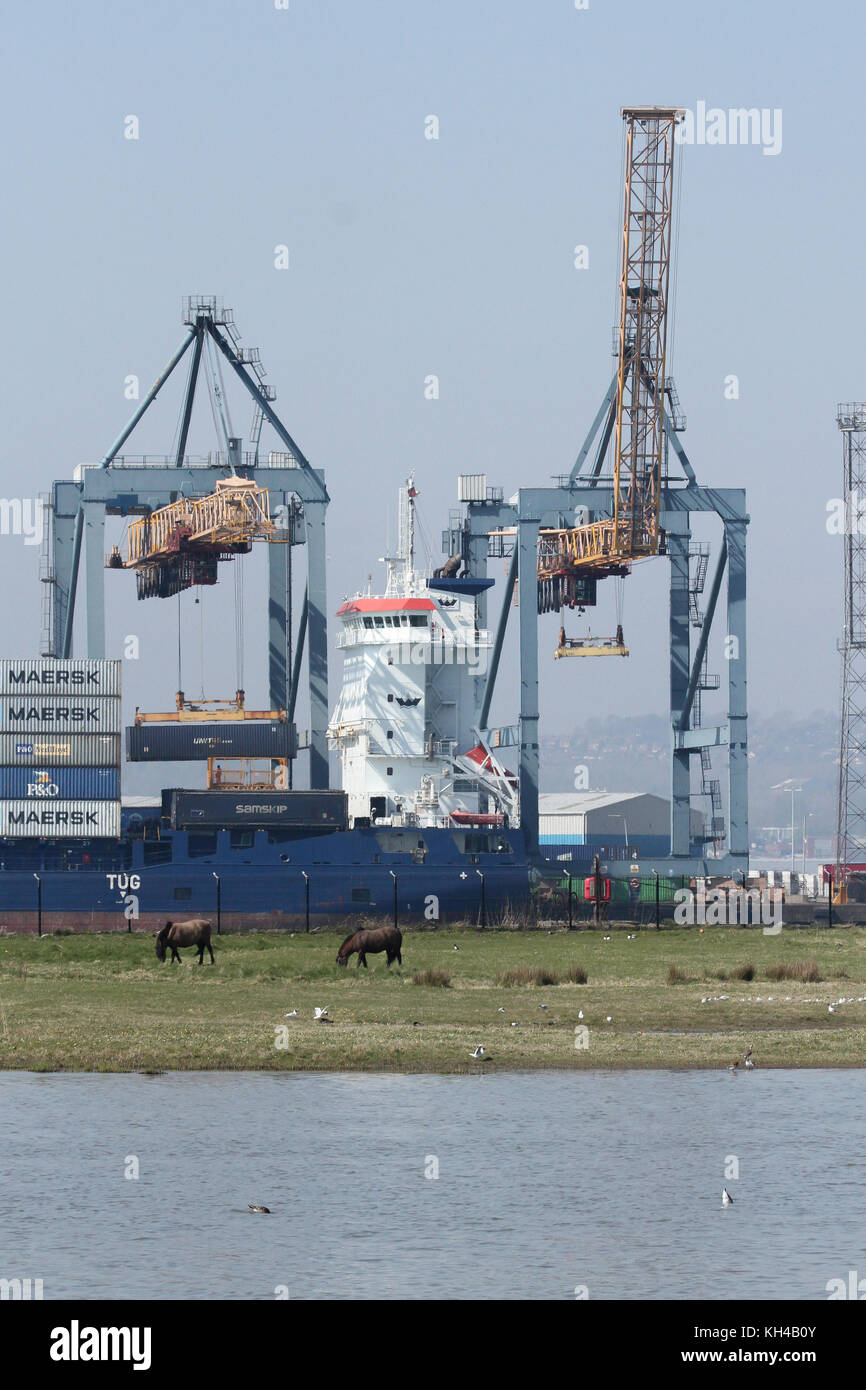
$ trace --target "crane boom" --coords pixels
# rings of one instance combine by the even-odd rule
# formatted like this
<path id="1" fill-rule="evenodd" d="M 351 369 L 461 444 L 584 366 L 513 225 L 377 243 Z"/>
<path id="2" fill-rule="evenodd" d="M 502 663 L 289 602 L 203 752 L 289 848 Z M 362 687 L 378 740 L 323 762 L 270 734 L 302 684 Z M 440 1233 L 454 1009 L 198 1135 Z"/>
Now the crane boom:
<path id="1" fill-rule="evenodd" d="M 613 475 L 614 517 L 603 517 L 575 527 L 541 530 L 538 562 L 538 612 L 594 601 L 594 581 L 613 575 L 626 576 L 634 559 L 657 554 L 664 548 L 659 526 L 666 376 L 667 325 L 674 176 L 675 129 L 683 114 L 679 107 L 626 107 L 621 112 L 626 125 L 626 144 L 615 411 L 615 450 Z"/>
<path id="2" fill-rule="evenodd" d="M 626 126 L 626 147 L 615 437 L 614 493 L 615 553 L 624 560 L 658 553 L 661 470 L 664 432 L 666 340 L 673 196 L 675 126 L 682 113 L 676 108 L 639 107 L 622 110 Z"/>

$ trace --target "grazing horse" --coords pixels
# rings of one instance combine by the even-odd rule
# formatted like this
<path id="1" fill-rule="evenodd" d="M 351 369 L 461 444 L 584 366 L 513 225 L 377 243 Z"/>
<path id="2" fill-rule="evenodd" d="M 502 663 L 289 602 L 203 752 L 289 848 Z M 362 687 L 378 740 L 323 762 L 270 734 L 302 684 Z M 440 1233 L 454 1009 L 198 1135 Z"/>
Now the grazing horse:
<path id="1" fill-rule="evenodd" d="M 376 929 L 362 929 L 350 934 L 340 946 L 336 960 L 337 965 L 347 966 L 349 957 L 357 951 L 358 957 L 358 969 L 362 965 L 367 968 L 366 953 L 387 952 L 387 964 L 389 968 L 394 958 L 402 965 L 401 947 L 402 943 L 402 934 L 397 927 L 389 926 Z"/>
<path id="2" fill-rule="evenodd" d="M 178 947 L 194 946 L 198 948 L 198 964 L 203 964 L 204 950 L 209 950 L 211 963 L 214 963 L 214 955 L 211 943 L 211 921 L 206 919 L 192 919 L 185 922 L 177 923 L 167 922 L 156 938 L 156 954 L 159 961 L 165 962 L 167 948 L 171 949 L 171 963 L 180 962 Z"/>

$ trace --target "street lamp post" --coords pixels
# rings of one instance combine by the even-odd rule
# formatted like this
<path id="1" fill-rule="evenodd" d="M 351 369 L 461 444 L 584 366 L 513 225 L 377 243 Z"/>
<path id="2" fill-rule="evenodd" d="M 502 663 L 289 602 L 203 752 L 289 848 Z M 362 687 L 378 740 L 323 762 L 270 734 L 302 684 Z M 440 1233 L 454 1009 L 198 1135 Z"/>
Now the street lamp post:
<path id="1" fill-rule="evenodd" d="M 657 871 L 653 869 L 652 871 L 655 881 L 655 927 L 657 931 L 660 930 L 660 898 L 659 875 Z"/>
<path id="2" fill-rule="evenodd" d="M 476 868 L 476 872 L 481 880 L 480 922 L 481 928 L 486 928 L 486 900 L 485 877 L 484 873 Z"/>
<path id="3" fill-rule="evenodd" d="M 216 881 L 217 901 L 217 935 L 221 934 L 221 882 L 220 875 L 212 871 L 212 875 Z"/>
<path id="4" fill-rule="evenodd" d="M 628 850 L 629 842 L 628 833 L 627 818 L 625 815 L 617 813 L 609 813 L 609 818 L 622 820 L 624 828 L 624 838 L 626 853 Z"/>
<path id="5" fill-rule="evenodd" d="M 573 888 L 571 871 L 565 869 L 565 873 L 568 881 L 568 928 L 570 931 L 573 927 Z"/>
<path id="6" fill-rule="evenodd" d="M 394 882 L 393 895 L 393 925 L 396 930 L 398 927 L 398 875 L 392 870 L 388 870 Z"/>
<path id="7" fill-rule="evenodd" d="M 305 871 L 301 871 L 305 882 L 305 932 L 309 934 L 310 926 L 310 883 L 309 876 Z"/>

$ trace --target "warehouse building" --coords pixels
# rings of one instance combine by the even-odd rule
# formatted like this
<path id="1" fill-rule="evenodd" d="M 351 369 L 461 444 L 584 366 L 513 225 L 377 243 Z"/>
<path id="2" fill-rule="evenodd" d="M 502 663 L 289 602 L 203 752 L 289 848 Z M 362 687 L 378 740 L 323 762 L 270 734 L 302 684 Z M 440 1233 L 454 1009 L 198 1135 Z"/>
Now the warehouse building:
<path id="1" fill-rule="evenodd" d="M 617 793 L 590 790 L 565 793 L 541 793 L 540 800 L 539 838 L 542 854 L 549 858 L 569 857 L 579 860 L 589 860 L 596 852 L 615 859 L 659 857 L 670 854 L 670 801 L 649 793 Z M 704 832 L 704 817 L 694 810 L 691 814 L 692 839 L 697 842 Z"/>

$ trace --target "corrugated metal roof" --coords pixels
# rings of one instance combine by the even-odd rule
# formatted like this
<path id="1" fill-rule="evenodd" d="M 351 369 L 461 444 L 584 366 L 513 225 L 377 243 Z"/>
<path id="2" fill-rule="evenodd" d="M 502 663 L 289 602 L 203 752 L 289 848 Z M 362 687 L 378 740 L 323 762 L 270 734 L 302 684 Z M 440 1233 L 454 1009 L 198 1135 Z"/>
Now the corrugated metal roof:
<path id="1" fill-rule="evenodd" d="M 662 805 L 668 805 L 665 799 L 646 793 L 614 793 L 588 790 L 568 793 L 541 793 L 539 797 L 539 807 L 541 815 L 578 815 L 593 810 L 642 799 L 654 801 Z"/>

